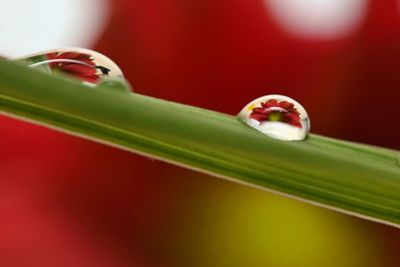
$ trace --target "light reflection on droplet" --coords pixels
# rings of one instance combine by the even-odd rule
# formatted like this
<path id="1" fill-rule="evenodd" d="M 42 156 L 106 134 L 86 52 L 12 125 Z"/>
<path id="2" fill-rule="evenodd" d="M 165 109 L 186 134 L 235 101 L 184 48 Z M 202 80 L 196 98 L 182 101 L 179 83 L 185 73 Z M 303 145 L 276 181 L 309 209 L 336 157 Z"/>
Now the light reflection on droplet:
<path id="1" fill-rule="evenodd" d="M 287 141 L 304 140 L 309 132 L 310 128 L 310 121 L 306 110 L 296 101 L 286 96 L 280 95 L 266 95 L 252 101 L 241 110 L 237 116 L 242 121 L 251 127 L 254 128 L 264 134 L 273 138 Z"/>

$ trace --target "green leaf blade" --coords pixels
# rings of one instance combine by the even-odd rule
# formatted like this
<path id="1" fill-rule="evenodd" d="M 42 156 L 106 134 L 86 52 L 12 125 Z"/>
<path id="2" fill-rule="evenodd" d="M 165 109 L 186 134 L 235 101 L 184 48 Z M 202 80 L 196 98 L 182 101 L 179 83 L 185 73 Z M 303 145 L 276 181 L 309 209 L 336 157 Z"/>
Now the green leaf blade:
<path id="1" fill-rule="evenodd" d="M 161 159 L 176 164 L 242 183 L 274 191 L 320 205 L 340 210 L 349 213 L 394 225 L 400 224 L 400 168 L 398 164 L 398 151 L 359 144 L 313 135 L 304 141 L 294 142 L 279 141 L 263 135 L 238 121 L 235 117 L 219 113 L 109 88 L 89 88 L 80 84 L 54 77 L 8 62 L 0 62 L 0 111 L 100 142 Z"/>

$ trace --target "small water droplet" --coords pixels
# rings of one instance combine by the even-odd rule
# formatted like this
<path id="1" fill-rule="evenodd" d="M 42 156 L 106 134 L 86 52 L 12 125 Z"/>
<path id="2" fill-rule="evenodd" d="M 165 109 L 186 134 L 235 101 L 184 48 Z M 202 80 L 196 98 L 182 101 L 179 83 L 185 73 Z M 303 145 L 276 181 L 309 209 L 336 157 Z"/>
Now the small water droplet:
<path id="1" fill-rule="evenodd" d="M 111 88 L 116 91 L 123 92 L 129 92 L 133 91 L 131 86 L 127 80 L 123 79 L 116 79 L 111 78 L 107 79 L 104 79 L 104 81 L 98 84 L 97 87 L 97 88 L 101 89 L 102 88 L 109 89 Z"/>
<path id="2" fill-rule="evenodd" d="M 97 85 L 109 78 L 113 79 L 118 78 L 123 78 L 123 73 L 116 63 L 104 55 L 92 50 L 80 48 L 67 48 L 65 49 L 58 49 L 41 52 L 15 59 L 16 60 L 24 62 L 33 68 L 37 68 L 50 73 L 60 73 L 81 81 L 86 84 L 93 85 Z"/>
<path id="3" fill-rule="evenodd" d="M 310 121 L 306 110 L 296 101 L 286 96 L 280 95 L 266 95 L 252 101 L 243 108 L 237 116 L 243 122 L 261 132 L 264 134 L 274 138 L 287 141 L 304 140 L 309 132 L 310 128 Z"/>

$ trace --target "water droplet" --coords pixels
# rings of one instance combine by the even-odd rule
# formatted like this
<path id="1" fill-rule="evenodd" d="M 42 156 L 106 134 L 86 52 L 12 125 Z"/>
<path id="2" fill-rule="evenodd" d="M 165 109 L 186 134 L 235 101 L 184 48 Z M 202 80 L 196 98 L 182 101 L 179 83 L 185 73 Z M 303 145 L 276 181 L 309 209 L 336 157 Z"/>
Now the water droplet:
<path id="1" fill-rule="evenodd" d="M 97 88 L 101 89 L 103 88 L 108 89 L 112 88 L 114 91 L 125 92 L 129 92 L 133 91 L 131 86 L 127 80 L 123 79 L 118 79 L 108 78 L 110 79 L 106 79 L 102 82 L 97 85 Z"/>
<path id="2" fill-rule="evenodd" d="M 107 57 L 95 51 L 81 48 L 67 48 L 65 49 L 58 49 L 41 52 L 15 59 L 15 60 L 24 62 L 30 67 L 39 69 L 51 73 L 60 73 L 81 81 L 86 84 L 93 85 L 97 85 L 109 78 L 114 79 L 118 79 L 123 78 L 123 73 L 116 63 Z"/>
<path id="3" fill-rule="evenodd" d="M 296 101 L 286 96 L 280 95 L 266 95 L 252 101 L 241 110 L 237 116 L 240 120 L 264 134 L 277 139 L 289 141 L 298 140 L 304 140 L 306 137 L 310 129 L 310 121 L 306 110 Z"/>

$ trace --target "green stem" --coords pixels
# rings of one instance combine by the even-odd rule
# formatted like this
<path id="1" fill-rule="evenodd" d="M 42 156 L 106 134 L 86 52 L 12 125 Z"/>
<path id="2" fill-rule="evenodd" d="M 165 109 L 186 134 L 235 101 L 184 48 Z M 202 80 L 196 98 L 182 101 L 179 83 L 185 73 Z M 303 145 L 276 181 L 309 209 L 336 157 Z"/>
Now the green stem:
<path id="1" fill-rule="evenodd" d="M 103 86 L 93 88 L 35 71 L 11 62 L 0 62 L 0 111 L 10 115 L 15 116 L 100 142 L 183 166 L 242 183 L 278 192 L 349 213 L 394 225 L 400 224 L 400 170 L 397 151 L 312 135 L 305 141 L 293 142 L 279 141 L 263 135 L 238 121 L 235 117 L 202 109 L 170 102 L 124 91 L 118 86 Z"/>

